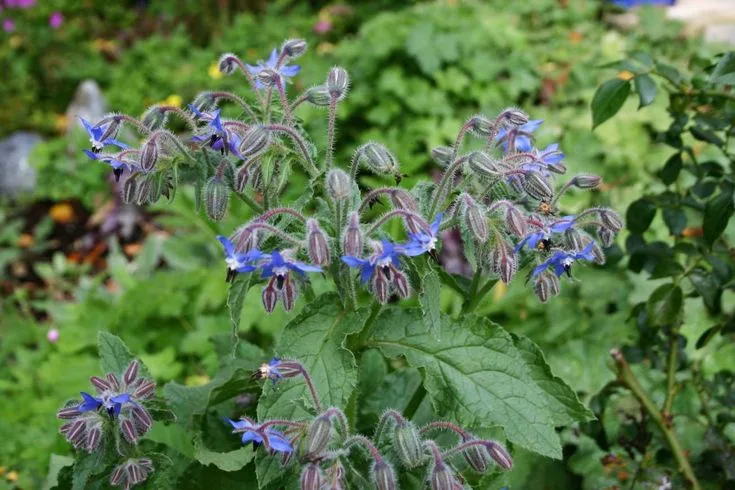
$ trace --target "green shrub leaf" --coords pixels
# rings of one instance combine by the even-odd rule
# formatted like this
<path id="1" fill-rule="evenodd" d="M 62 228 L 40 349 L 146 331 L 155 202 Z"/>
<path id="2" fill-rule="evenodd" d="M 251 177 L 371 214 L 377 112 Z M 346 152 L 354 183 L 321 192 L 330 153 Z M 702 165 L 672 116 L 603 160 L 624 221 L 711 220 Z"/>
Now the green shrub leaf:
<path id="1" fill-rule="evenodd" d="M 593 129 L 606 121 L 616 114 L 620 109 L 629 95 L 631 87 L 629 81 L 618 78 L 613 78 L 603 83 L 597 90 L 592 101 L 591 106 L 593 121 Z"/>
<path id="2" fill-rule="evenodd" d="M 682 308 L 683 300 L 683 293 L 680 287 L 671 283 L 667 283 L 657 288 L 651 295 L 648 300 L 647 307 L 649 323 L 655 326 L 670 325 L 678 320 Z"/>
<path id="3" fill-rule="evenodd" d="M 704 237 L 707 243 L 712 245 L 715 241 L 724 231 L 734 210 L 733 203 L 733 194 L 730 192 L 721 192 L 720 194 L 709 200 L 706 204 L 704 213 L 703 224 Z"/>
<path id="4" fill-rule="evenodd" d="M 657 91 L 657 87 L 655 82 L 652 77 L 646 74 L 635 76 L 634 82 L 636 90 L 639 96 L 639 109 L 649 105 L 654 101 Z"/>

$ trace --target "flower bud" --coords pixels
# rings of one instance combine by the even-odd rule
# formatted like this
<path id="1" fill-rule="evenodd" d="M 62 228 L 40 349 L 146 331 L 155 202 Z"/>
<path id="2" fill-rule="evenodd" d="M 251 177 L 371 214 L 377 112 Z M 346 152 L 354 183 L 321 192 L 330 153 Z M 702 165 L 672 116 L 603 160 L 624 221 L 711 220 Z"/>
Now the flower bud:
<path id="1" fill-rule="evenodd" d="M 622 230 L 624 224 L 622 220 L 618 214 L 614 211 L 609 209 L 604 208 L 599 211 L 599 217 L 602 224 L 610 230 L 616 233 Z"/>
<path id="2" fill-rule="evenodd" d="M 519 109 L 517 108 L 508 108 L 503 111 L 499 117 L 504 119 L 514 126 L 521 126 L 529 122 L 529 116 Z"/>
<path id="3" fill-rule="evenodd" d="M 452 148 L 445 146 L 441 146 L 435 148 L 431 150 L 432 157 L 438 165 L 444 168 L 451 164 L 452 156 L 455 154 Z"/>
<path id="4" fill-rule="evenodd" d="M 399 270 L 394 269 L 392 274 L 393 280 L 393 284 L 397 293 L 399 297 L 405 299 L 411 295 L 411 288 L 406 275 Z"/>
<path id="5" fill-rule="evenodd" d="M 244 191 L 246 185 L 249 179 L 249 169 L 247 165 L 243 165 L 238 168 L 235 174 L 235 180 L 234 185 L 236 192 L 241 193 Z"/>
<path id="6" fill-rule="evenodd" d="M 490 455 L 484 446 L 474 445 L 466 448 L 463 452 L 464 458 L 470 466 L 478 473 L 484 473 L 489 468 L 491 456 Z"/>
<path id="7" fill-rule="evenodd" d="M 57 413 L 57 418 L 62 419 L 68 420 L 69 419 L 73 419 L 79 416 L 81 412 L 78 411 L 78 406 L 70 406 L 59 410 Z"/>
<path id="8" fill-rule="evenodd" d="M 486 137 L 490 136 L 493 129 L 493 122 L 483 115 L 476 115 L 470 119 L 469 123 L 471 131 L 476 135 L 482 137 Z"/>
<path id="9" fill-rule="evenodd" d="M 534 292 L 538 298 L 542 303 L 546 303 L 551 295 L 550 285 L 548 280 L 549 274 L 541 274 L 537 276 L 534 285 Z"/>
<path id="10" fill-rule="evenodd" d="M 372 291 L 376 298 L 381 304 L 386 304 L 390 296 L 390 283 L 388 278 L 383 273 L 377 272 L 372 275 L 371 283 Z"/>
<path id="11" fill-rule="evenodd" d="M 615 233 L 607 228 L 601 227 L 598 230 L 598 234 L 602 243 L 604 247 L 610 247 L 614 243 L 615 237 Z"/>
<path id="12" fill-rule="evenodd" d="M 100 393 L 112 389 L 110 384 L 105 380 L 97 376 L 91 376 L 89 379 L 90 382 Z"/>
<path id="13" fill-rule="evenodd" d="M 592 244 L 593 243 L 591 251 L 593 255 L 595 264 L 602 265 L 606 262 L 606 257 L 604 252 L 600 246 L 595 242 L 593 240 Z"/>
<path id="14" fill-rule="evenodd" d="M 221 73 L 225 75 L 230 75 L 236 71 L 237 67 L 237 57 L 232 53 L 224 53 L 220 58 L 218 64 L 218 68 Z"/>
<path id="15" fill-rule="evenodd" d="M 117 136 L 119 129 L 121 125 L 121 121 L 120 117 L 116 115 L 104 117 L 105 120 L 109 118 L 109 122 L 105 126 L 102 134 L 99 139 L 99 141 L 104 141 L 110 138 L 114 138 Z"/>
<path id="16" fill-rule="evenodd" d="M 312 263 L 319 266 L 327 266 L 330 262 L 330 252 L 326 235 L 319 225 L 318 221 L 314 219 L 308 219 L 306 223 L 307 233 L 307 249 L 308 255 Z"/>
<path id="17" fill-rule="evenodd" d="M 155 394 L 155 383 L 149 380 L 139 380 L 138 385 L 133 395 L 136 398 L 141 399 L 145 399 L 149 398 Z"/>
<path id="18" fill-rule="evenodd" d="M 129 176 L 125 181 L 123 185 L 122 194 L 122 198 L 123 202 L 127 204 L 134 202 L 137 194 L 137 189 L 136 180 L 135 176 Z"/>
<path id="19" fill-rule="evenodd" d="M 125 467 L 124 465 L 119 465 L 115 467 L 110 477 L 110 484 L 113 486 L 118 486 L 121 482 L 124 475 Z"/>
<path id="20" fill-rule="evenodd" d="M 245 133 L 240 143 L 238 150 L 243 157 L 250 157 L 265 150 L 270 145 L 270 135 L 267 129 L 260 125 L 253 125 Z"/>
<path id="21" fill-rule="evenodd" d="M 300 490 L 321 490 L 323 482 L 323 474 L 319 465 L 313 463 L 309 463 L 303 468 L 300 478 Z"/>
<path id="22" fill-rule="evenodd" d="M 307 459 L 312 458 L 318 458 L 328 446 L 331 438 L 332 428 L 331 418 L 323 415 L 316 418 L 310 425 L 307 433 L 305 447 Z"/>
<path id="23" fill-rule="evenodd" d="M 396 427 L 394 434 L 393 445 L 397 453 L 402 464 L 407 468 L 414 468 L 422 464 L 424 455 L 423 452 L 421 439 L 418 432 L 415 427 L 411 422 L 406 422 L 402 424 L 400 422 Z"/>
<path id="24" fill-rule="evenodd" d="M 344 467 L 338 460 L 326 470 L 327 480 L 323 487 L 324 490 L 346 490 L 345 473 Z"/>
<path id="25" fill-rule="evenodd" d="M 526 235 L 526 221 L 520 210 L 514 206 L 510 205 L 506 207 L 505 222 L 508 231 L 517 236 L 521 237 Z"/>
<path id="26" fill-rule="evenodd" d="M 342 201 L 348 198 L 352 190 L 352 180 L 348 174 L 340 169 L 336 168 L 329 171 L 326 178 L 326 186 L 329 197 L 334 201 Z"/>
<path id="27" fill-rule="evenodd" d="M 293 58 L 298 57 L 302 55 L 306 52 L 307 46 L 307 42 L 302 39 L 291 39 L 285 41 L 282 46 L 281 49 L 288 57 Z"/>
<path id="28" fill-rule="evenodd" d="M 590 174 L 581 174 L 573 177 L 573 185 L 581 189 L 593 189 L 598 187 L 602 181 L 602 178 L 598 176 Z"/>
<path id="29" fill-rule="evenodd" d="M 134 444 L 137 442 L 138 436 L 134 423 L 130 419 L 126 418 L 120 420 L 120 425 L 122 433 L 125 438 L 129 443 Z"/>
<path id="30" fill-rule="evenodd" d="M 139 428 L 141 428 L 143 433 L 147 432 L 151 427 L 153 422 L 152 418 L 150 414 L 146 409 L 139 405 L 140 406 L 134 406 L 131 411 L 132 417 L 136 423 Z"/>
<path id="31" fill-rule="evenodd" d="M 486 153 L 481 151 L 477 151 L 470 154 L 469 159 L 469 166 L 473 171 L 482 176 L 488 176 L 493 177 L 497 176 L 499 172 L 496 164 L 497 162 Z"/>
<path id="32" fill-rule="evenodd" d="M 556 275 L 552 274 L 547 274 L 548 282 L 549 293 L 553 296 L 557 296 L 560 292 L 560 284 L 559 279 Z"/>
<path id="33" fill-rule="evenodd" d="M 257 80 L 261 82 L 264 86 L 268 87 L 272 87 L 279 83 L 280 79 L 280 74 L 275 69 L 267 68 L 262 68 L 256 76 Z"/>
<path id="34" fill-rule="evenodd" d="M 246 225 L 236 231 L 231 240 L 234 246 L 235 252 L 246 253 L 253 249 L 257 248 L 258 244 L 258 230 L 250 228 Z"/>
<path id="35" fill-rule="evenodd" d="M 342 248 L 343 254 L 348 256 L 359 257 L 362 255 L 364 246 L 364 235 L 360 226 L 359 219 L 359 214 L 356 212 L 351 212 L 348 217 L 348 222 L 342 241 Z"/>
<path id="36" fill-rule="evenodd" d="M 329 91 L 325 85 L 318 85 L 320 86 L 315 86 L 308 89 L 305 94 L 306 100 L 310 103 L 318 107 L 326 107 L 330 105 L 331 101 L 331 97 Z"/>
<path id="37" fill-rule="evenodd" d="M 160 105 L 155 105 L 146 110 L 146 111 L 141 118 L 141 123 L 152 132 L 165 127 L 168 119 L 168 112 L 162 111 Z"/>
<path id="38" fill-rule="evenodd" d="M 275 277 L 271 277 L 271 278 L 262 292 L 262 301 L 265 311 L 269 313 L 273 312 L 276 306 L 278 299 L 278 292 L 275 286 Z"/>
<path id="39" fill-rule="evenodd" d="M 358 148 L 356 152 L 356 156 L 358 163 L 367 167 L 374 173 L 380 175 L 395 175 L 398 171 L 398 167 L 396 159 L 386 147 L 381 144 L 373 142 L 369 142 Z"/>
<path id="40" fill-rule="evenodd" d="M 468 194 L 463 194 L 462 199 L 462 203 L 464 223 L 477 241 L 480 242 L 485 242 L 488 238 L 489 234 L 488 230 L 487 219 L 481 206 Z"/>
<path id="41" fill-rule="evenodd" d="M 86 436 L 86 440 L 85 447 L 86 451 L 90 453 L 96 450 L 99 446 L 102 439 L 102 433 L 101 424 L 88 428 Z"/>
<path id="42" fill-rule="evenodd" d="M 125 371 L 123 376 L 123 380 L 126 385 L 130 385 L 136 378 L 138 374 L 139 368 L 139 364 L 137 360 L 133 360 L 128 366 Z"/>
<path id="43" fill-rule="evenodd" d="M 517 268 L 515 257 L 511 248 L 504 240 L 499 239 L 493 248 L 491 254 L 491 267 L 494 272 L 498 274 L 503 283 L 508 284 L 511 280 L 515 273 Z"/>
<path id="44" fill-rule="evenodd" d="M 530 196 L 539 200 L 546 201 L 551 200 L 553 196 L 553 191 L 549 185 L 544 179 L 540 173 L 536 172 L 529 172 L 525 174 L 525 179 L 523 183 L 523 188 Z"/>
<path id="45" fill-rule="evenodd" d="M 113 373 L 107 373 L 106 378 L 108 382 L 112 389 L 116 391 L 120 391 L 120 384 L 117 376 Z"/>
<path id="46" fill-rule="evenodd" d="M 508 470 L 512 468 L 513 464 L 512 459 L 510 455 L 504 447 L 498 443 L 493 441 L 489 441 L 486 445 L 487 450 L 494 461 L 503 469 Z"/>
<path id="47" fill-rule="evenodd" d="M 223 179 L 217 176 L 213 176 L 207 183 L 205 187 L 205 210 L 210 219 L 217 221 L 223 219 L 226 214 L 229 202 L 229 190 Z"/>
<path id="48" fill-rule="evenodd" d="M 337 100 L 341 100 L 345 97 L 349 87 L 349 76 L 346 70 L 340 67 L 333 67 L 329 72 L 327 77 L 326 86 L 332 98 L 336 98 Z"/>
<path id="49" fill-rule="evenodd" d="M 403 209 L 417 213 L 420 210 L 418 204 L 414 197 L 408 192 L 402 189 L 394 189 L 390 194 L 391 203 L 395 209 Z M 421 223 L 416 220 L 418 219 L 408 216 L 404 216 L 403 220 L 406 227 L 411 233 L 417 233 L 422 230 Z"/>
<path id="50" fill-rule="evenodd" d="M 159 150 L 157 142 L 155 137 L 151 138 L 143 145 L 140 156 L 140 166 L 144 171 L 149 172 L 154 169 L 158 159 L 159 155 Z"/>
<path id="51" fill-rule="evenodd" d="M 374 464 L 372 474 L 375 486 L 377 490 L 398 490 L 395 474 L 391 466 L 381 458 L 381 459 Z"/>
<path id="52" fill-rule="evenodd" d="M 585 245 L 585 241 L 582 233 L 574 227 L 569 227 L 564 233 L 564 240 L 568 248 L 579 251 L 583 249 Z"/>
<path id="53" fill-rule="evenodd" d="M 436 461 L 433 466 L 429 478 L 429 485 L 432 490 L 459 490 L 463 488 L 456 478 L 451 468 L 442 461 Z"/>

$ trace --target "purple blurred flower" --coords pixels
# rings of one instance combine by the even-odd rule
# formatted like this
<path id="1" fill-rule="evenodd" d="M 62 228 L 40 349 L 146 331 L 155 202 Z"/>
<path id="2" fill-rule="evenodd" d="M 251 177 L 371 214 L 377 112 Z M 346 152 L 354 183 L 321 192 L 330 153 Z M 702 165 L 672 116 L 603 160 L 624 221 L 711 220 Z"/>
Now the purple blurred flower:
<path id="1" fill-rule="evenodd" d="M 59 340 L 60 334 L 59 330 L 55 328 L 51 328 L 47 333 L 47 339 L 51 344 L 55 343 Z"/>
<path id="2" fill-rule="evenodd" d="M 14 31 L 15 29 L 15 24 L 13 20 L 11 19 L 5 19 L 3 22 L 3 29 L 6 33 L 10 33 Z"/>
<path id="3" fill-rule="evenodd" d="M 49 24 L 51 28 L 56 29 L 60 27 L 62 25 L 63 21 L 63 17 L 61 13 L 57 11 L 57 12 L 52 13 L 50 17 L 49 18 Z"/>
<path id="4" fill-rule="evenodd" d="M 332 28 L 333 26 L 331 22 L 327 20 L 323 19 L 317 22 L 313 27 L 314 32 L 318 33 L 319 34 L 323 34 L 329 32 Z"/>
<path id="5" fill-rule="evenodd" d="M 639 6 L 646 5 L 673 6 L 676 2 L 676 0 L 611 0 L 611 3 L 619 7 L 627 9 Z"/>

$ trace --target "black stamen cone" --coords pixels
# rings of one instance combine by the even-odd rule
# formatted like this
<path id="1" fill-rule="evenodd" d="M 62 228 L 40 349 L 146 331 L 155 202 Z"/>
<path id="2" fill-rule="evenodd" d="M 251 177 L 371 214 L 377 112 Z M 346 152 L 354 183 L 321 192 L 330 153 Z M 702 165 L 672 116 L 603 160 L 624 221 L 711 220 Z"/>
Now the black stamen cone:
<path id="1" fill-rule="evenodd" d="M 385 277 L 389 280 L 391 280 L 391 274 L 390 267 L 387 265 L 385 265 L 381 267 L 381 270 Z"/>
<path id="2" fill-rule="evenodd" d="M 118 182 L 123 172 L 123 168 L 117 168 L 112 170 L 115 177 L 115 181 Z"/>
<path id="3" fill-rule="evenodd" d="M 277 289 L 281 290 L 283 287 L 285 281 L 285 277 L 284 276 L 279 274 L 279 275 L 276 276 L 276 283 Z"/>
<path id="4" fill-rule="evenodd" d="M 232 282 L 236 276 L 237 275 L 237 271 L 229 268 L 227 269 L 226 282 L 228 283 Z"/>

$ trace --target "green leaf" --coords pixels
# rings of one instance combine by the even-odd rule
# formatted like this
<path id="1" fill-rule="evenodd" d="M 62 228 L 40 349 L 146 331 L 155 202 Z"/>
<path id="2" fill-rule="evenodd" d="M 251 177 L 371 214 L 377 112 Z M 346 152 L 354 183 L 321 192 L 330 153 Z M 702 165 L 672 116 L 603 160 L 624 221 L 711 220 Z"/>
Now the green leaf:
<path id="1" fill-rule="evenodd" d="M 688 277 L 697 292 L 701 297 L 708 309 L 715 313 L 719 313 L 722 293 L 717 280 L 713 273 L 701 268 L 696 268 L 690 273 Z"/>
<path id="2" fill-rule="evenodd" d="M 44 490 L 50 490 L 59 484 L 58 477 L 59 479 L 59 474 L 63 468 L 74 465 L 74 458 L 55 454 L 51 454 L 49 465 L 49 468 L 46 479 L 42 488 Z"/>
<path id="3" fill-rule="evenodd" d="M 663 168 L 660 170 L 659 175 L 664 184 L 669 185 L 676 181 L 683 166 L 682 156 L 681 153 L 674 153 L 667 161 Z"/>
<path id="4" fill-rule="evenodd" d="M 716 133 L 710 130 L 705 129 L 699 126 L 695 126 L 690 128 L 691 134 L 698 140 L 713 144 L 719 147 L 723 147 L 725 143 Z"/>
<path id="5" fill-rule="evenodd" d="M 423 315 L 423 320 L 427 326 L 428 331 L 438 340 L 440 340 L 441 326 L 441 284 L 438 274 L 432 268 L 423 278 L 422 283 L 423 289 L 419 295 L 419 299 Z"/>
<path id="6" fill-rule="evenodd" d="M 104 451 L 98 451 L 90 454 L 85 454 L 82 456 L 77 458 L 74 464 L 73 469 L 72 490 L 86 490 L 89 486 L 88 484 L 90 479 L 101 472 L 105 469 L 104 458 Z"/>
<path id="7" fill-rule="evenodd" d="M 648 318 L 651 325 L 656 326 L 670 325 L 674 323 L 679 319 L 682 308 L 683 300 L 683 294 L 680 287 L 671 283 L 667 283 L 657 288 L 650 296 L 647 303 Z"/>
<path id="8" fill-rule="evenodd" d="M 663 220 L 672 235 L 679 236 L 686 227 L 687 223 L 686 213 L 680 208 L 672 208 L 666 207 L 662 211 Z"/>
<path id="9" fill-rule="evenodd" d="M 656 96 L 657 88 L 656 84 L 652 77 L 646 74 L 635 76 L 634 82 L 636 90 L 639 96 L 639 109 L 649 105 L 653 102 Z"/>
<path id="10" fill-rule="evenodd" d="M 705 206 L 703 221 L 703 229 L 705 241 L 711 246 L 724 231 L 734 211 L 733 196 L 732 192 L 722 192 L 708 201 Z"/>
<path id="11" fill-rule="evenodd" d="M 252 445 L 244 446 L 236 450 L 222 453 L 211 450 L 205 447 L 204 443 L 199 438 L 195 438 L 194 445 L 195 452 L 194 457 L 197 461 L 204 465 L 208 465 L 212 464 L 222 471 L 230 472 L 239 470 L 245 466 L 253 459 L 254 455 Z"/>
<path id="12" fill-rule="evenodd" d="M 229 312 L 233 331 L 238 333 L 245 298 L 251 285 L 251 274 L 238 274 L 230 286 L 228 292 L 227 305 Z"/>
<path id="13" fill-rule="evenodd" d="M 166 424 L 156 421 L 148 432 L 145 434 L 144 439 L 163 444 L 177 451 L 188 458 L 194 458 L 194 447 L 192 444 L 191 437 L 184 427 L 178 424 Z"/>
<path id="14" fill-rule="evenodd" d="M 311 376 L 317 393 L 324 408 L 332 406 L 344 408 L 357 383 L 357 368 L 353 354 L 343 346 L 346 336 L 361 331 L 369 313 L 365 308 L 356 312 L 344 312 L 337 294 L 325 294 L 306 307 L 302 313 L 285 326 L 274 351 L 280 358 L 297 360 L 302 363 Z M 303 406 L 312 407 L 309 391 L 302 379 L 284 381 L 276 386 L 265 382 L 257 411 L 259 420 L 274 419 L 302 420 L 312 416 Z M 259 456 L 256 460 L 256 469 L 260 486 L 264 487 L 280 478 L 284 472 L 277 458 Z"/>
<path id="15" fill-rule="evenodd" d="M 591 107 L 593 120 L 593 129 L 606 121 L 616 114 L 620 109 L 629 95 L 631 87 L 629 81 L 618 78 L 613 78 L 603 83 L 597 90 L 591 103 Z"/>
<path id="16" fill-rule="evenodd" d="M 656 205 L 649 199 L 644 197 L 633 202 L 629 207 L 626 213 L 626 218 L 627 228 L 633 233 L 639 234 L 645 232 L 649 227 L 656 213 Z"/>
<path id="17" fill-rule="evenodd" d="M 683 77 L 679 71 L 675 68 L 669 65 L 662 63 L 656 63 L 656 70 L 658 74 L 665 78 L 673 84 L 678 87 L 683 81 Z"/>
<path id="18" fill-rule="evenodd" d="M 724 54 L 720 59 L 717 65 L 711 75 L 711 82 L 719 84 L 735 85 L 735 51 L 731 51 Z"/>
<path id="19" fill-rule="evenodd" d="M 695 347 L 696 349 L 700 349 L 704 347 L 722 330 L 722 326 L 718 324 L 713 326 L 709 328 L 704 332 L 702 333 L 696 342 Z"/>
<path id="20" fill-rule="evenodd" d="M 104 373 L 114 373 L 118 375 L 122 374 L 128 366 L 135 358 L 120 337 L 105 331 L 98 332 L 97 341 L 101 368 Z M 142 377 L 150 377 L 150 374 L 146 366 L 140 361 L 139 373 Z"/>
<path id="21" fill-rule="evenodd" d="M 523 353 L 516 348 L 510 335 L 500 327 L 482 318 L 467 315 L 459 322 L 446 317 L 442 318 L 442 342 L 437 341 L 427 330 L 419 310 L 389 308 L 378 318 L 368 345 L 378 347 L 386 355 L 392 357 L 405 356 L 408 365 L 425 370 L 425 387 L 438 415 L 447 416 L 467 425 L 483 427 L 501 426 L 510 441 L 532 451 L 554 458 L 561 458 L 561 445 L 554 428 L 556 419 L 571 415 L 567 408 L 559 415 L 552 411 L 568 404 L 567 392 L 561 399 L 558 392 L 545 391 L 537 384 L 540 380 L 553 386 L 555 381 L 543 367 L 535 366 L 532 370 L 527 364 Z M 558 402 L 550 406 L 550 396 Z"/>

